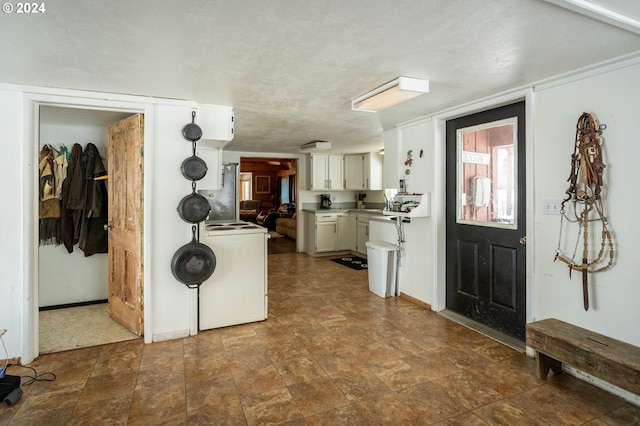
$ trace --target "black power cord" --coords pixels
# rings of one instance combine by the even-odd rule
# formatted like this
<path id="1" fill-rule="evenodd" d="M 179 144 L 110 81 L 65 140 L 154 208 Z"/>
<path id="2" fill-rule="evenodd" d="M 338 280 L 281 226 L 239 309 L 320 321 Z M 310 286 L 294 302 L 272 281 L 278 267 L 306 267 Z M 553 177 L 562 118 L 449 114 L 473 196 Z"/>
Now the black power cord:
<path id="1" fill-rule="evenodd" d="M 8 367 L 18 367 L 31 370 L 33 373 L 33 375 L 24 375 L 18 376 L 22 379 L 27 379 L 20 385 L 27 386 L 37 381 L 51 382 L 56 380 L 57 376 L 52 372 L 47 371 L 43 373 L 37 373 L 37 370 L 29 366 L 25 366 L 17 364 L 9 364 Z"/>
<path id="2" fill-rule="evenodd" d="M 0 336 L 0 340 L 5 351 L 6 359 L 0 379 L 0 393 L 3 402 L 9 407 L 13 406 L 21 397 L 23 393 L 21 386 L 27 386 L 37 381 L 55 381 L 57 377 L 53 372 L 38 373 L 37 370 L 32 367 L 15 364 L 9 364 L 8 361 L 9 356 L 2 336 L 3 332 Z M 15 376 L 7 375 L 7 369 L 12 366 L 18 367 L 31 370 L 34 375 Z M 25 379 L 23 384 L 21 379 Z M 7 390 L 8 386 L 12 389 Z"/>

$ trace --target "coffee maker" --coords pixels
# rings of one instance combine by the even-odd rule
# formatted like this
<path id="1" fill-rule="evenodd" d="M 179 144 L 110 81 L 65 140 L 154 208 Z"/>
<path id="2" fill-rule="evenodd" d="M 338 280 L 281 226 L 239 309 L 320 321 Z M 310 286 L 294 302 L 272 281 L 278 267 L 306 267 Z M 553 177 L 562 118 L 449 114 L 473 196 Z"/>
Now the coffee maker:
<path id="1" fill-rule="evenodd" d="M 320 208 L 326 209 L 330 209 L 332 203 L 330 197 L 331 199 L 331 195 L 329 194 L 320 194 L 320 200 L 321 198 L 320 204 Z"/>

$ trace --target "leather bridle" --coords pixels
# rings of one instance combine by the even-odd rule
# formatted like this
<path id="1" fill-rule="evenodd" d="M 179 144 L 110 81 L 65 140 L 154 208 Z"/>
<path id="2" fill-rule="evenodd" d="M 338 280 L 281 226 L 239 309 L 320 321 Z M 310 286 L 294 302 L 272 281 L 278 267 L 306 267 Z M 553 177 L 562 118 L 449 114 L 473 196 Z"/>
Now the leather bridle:
<path id="1" fill-rule="evenodd" d="M 612 267 L 614 260 L 614 248 L 612 238 L 607 226 L 608 220 L 605 214 L 602 198 L 603 178 L 605 166 L 602 156 L 602 131 L 606 129 L 606 125 L 599 125 L 593 115 L 584 112 L 577 121 L 574 151 L 571 157 L 571 170 L 568 180 L 569 186 L 566 191 L 567 197 L 561 202 L 561 211 L 560 234 L 554 260 L 560 260 L 568 265 L 570 277 L 572 270 L 581 271 L 582 279 L 584 309 L 589 310 L 588 281 L 588 274 L 602 271 Z M 565 217 L 569 222 L 576 222 L 580 227 L 572 259 L 564 255 L 560 249 L 564 221 Z M 600 248 L 595 258 L 589 259 L 589 222 L 600 222 L 602 231 Z M 582 262 L 575 262 L 575 258 L 580 239 L 580 233 L 583 241 Z M 574 206 L 575 220 L 570 219 L 566 214 L 566 206 L 570 202 Z M 600 265 L 604 260 L 607 247 L 609 254 L 608 264 Z"/>

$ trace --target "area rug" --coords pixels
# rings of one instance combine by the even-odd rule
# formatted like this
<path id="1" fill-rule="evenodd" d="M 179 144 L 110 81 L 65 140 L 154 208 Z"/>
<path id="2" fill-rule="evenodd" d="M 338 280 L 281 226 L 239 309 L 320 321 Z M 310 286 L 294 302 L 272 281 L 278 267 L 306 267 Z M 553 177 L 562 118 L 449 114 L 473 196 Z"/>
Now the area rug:
<path id="1" fill-rule="evenodd" d="M 333 261 L 340 264 L 356 270 L 368 270 L 367 259 L 362 258 L 357 256 L 346 256 L 344 257 L 330 259 Z"/>

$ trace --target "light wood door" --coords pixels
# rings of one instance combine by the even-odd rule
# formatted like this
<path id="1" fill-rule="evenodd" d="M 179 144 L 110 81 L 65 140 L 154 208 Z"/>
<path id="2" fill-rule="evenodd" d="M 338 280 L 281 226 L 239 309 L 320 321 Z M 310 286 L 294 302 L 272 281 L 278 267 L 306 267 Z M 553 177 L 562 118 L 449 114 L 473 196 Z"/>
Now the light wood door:
<path id="1" fill-rule="evenodd" d="M 143 335 L 143 284 L 144 280 L 143 253 L 143 143 L 143 114 L 136 114 L 109 126 L 108 169 L 109 224 L 108 255 L 108 293 L 109 313 L 114 320 L 138 335 Z"/>

